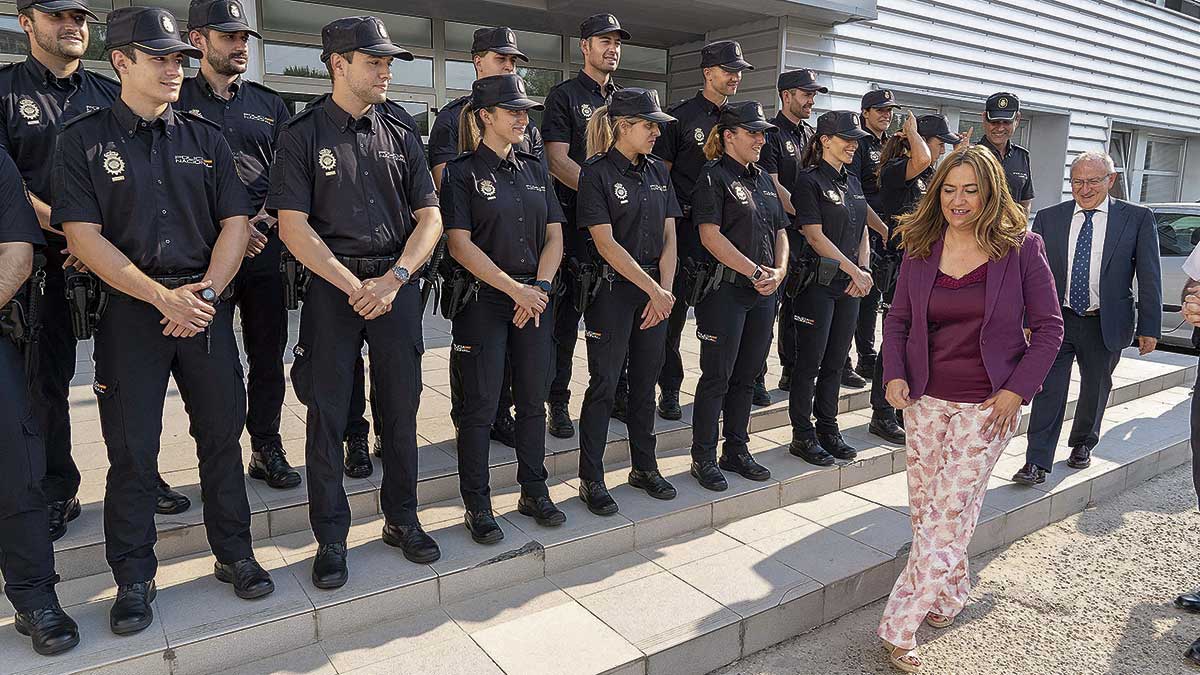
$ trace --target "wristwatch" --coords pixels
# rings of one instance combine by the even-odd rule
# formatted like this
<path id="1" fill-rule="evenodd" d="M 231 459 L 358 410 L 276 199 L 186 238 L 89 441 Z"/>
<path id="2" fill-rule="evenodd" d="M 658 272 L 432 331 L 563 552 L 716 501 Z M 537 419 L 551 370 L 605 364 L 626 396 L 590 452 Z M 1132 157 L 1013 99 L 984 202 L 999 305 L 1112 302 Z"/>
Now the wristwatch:
<path id="1" fill-rule="evenodd" d="M 392 268 L 392 272 L 395 277 L 402 285 L 408 283 L 411 275 L 408 269 L 400 265 L 397 265 Z"/>
<path id="2" fill-rule="evenodd" d="M 764 275 L 764 271 L 761 266 L 756 265 L 755 269 L 753 273 L 750 278 L 754 281 L 760 280 Z"/>
<path id="3" fill-rule="evenodd" d="M 553 288 L 551 282 L 544 280 L 536 280 L 530 284 L 540 289 L 548 295 L 550 294 Z"/>
<path id="4" fill-rule="evenodd" d="M 200 293 L 200 298 L 205 302 L 212 304 L 216 304 L 218 297 L 215 291 L 211 288 L 205 288 Z"/>

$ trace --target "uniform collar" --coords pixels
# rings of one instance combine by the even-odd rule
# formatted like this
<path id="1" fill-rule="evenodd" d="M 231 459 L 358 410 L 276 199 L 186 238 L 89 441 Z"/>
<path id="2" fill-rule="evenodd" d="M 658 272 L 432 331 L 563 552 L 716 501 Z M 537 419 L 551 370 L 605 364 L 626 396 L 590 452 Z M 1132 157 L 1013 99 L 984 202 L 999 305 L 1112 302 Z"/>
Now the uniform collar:
<path id="1" fill-rule="evenodd" d="M 704 110 L 711 115 L 719 115 L 721 107 L 715 104 L 710 100 L 705 97 L 703 90 L 699 90 L 695 96 L 695 99 L 702 108 Z"/>
<path id="2" fill-rule="evenodd" d="M 222 102 L 235 100 L 238 96 L 242 88 L 242 79 L 240 75 L 229 87 L 230 95 L 229 99 L 224 99 L 217 94 L 207 79 L 198 71 L 194 79 L 198 80 L 201 86 L 203 93 L 211 99 Z"/>
<path id="3" fill-rule="evenodd" d="M 123 100 L 118 97 L 111 106 L 112 113 L 118 122 L 122 131 L 131 137 L 141 128 L 161 126 L 169 137 L 176 124 L 176 116 L 173 107 L 168 105 L 164 113 L 156 119 L 148 122 L 144 120 L 131 110 Z"/>
<path id="4" fill-rule="evenodd" d="M 522 166 L 521 160 L 516 157 L 515 151 L 511 149 L 506 157 L 502 158 L 497 155 L 491 148 L 481 141 L 476 150 L 476 156 L 483 161 L 488 168 L 494 171 L 501 169 L 512 170 L 520 169 Z"/>
<path id="5" fill-rule="evenodd" d="M 832 181 L 842 184 L 847 183 L 847 171 L 844 165 L 840 171 L 834 169 L 830 164 L 821 158 L 818 165 L 819 171 Z"/>
<path id="6" fill-rule="evenodd" d="M 577 80 L 588 90 L 607 98 L 615 88 L 610 76 L 607 87 L 607 91 L 595 80 L 582 69 L 577 73 Z"/>
<path id="7" fill-rule="evenodd" d="M 69 84 L 77 87 L 82 83 L 83 75 L 83 68 L 82 63 L 67 78 L 59 78 L 34 57 L 30 54 L 25 61 L 25 66 L 38 82 L 50 85 L 63 86 Z"/>
<path id="8" fill-rule="evenodd" d="M 1091 210 L 1093 211 L 1108 214 L 1111 206 L 1112 199 L 1111 197 L 1106 199 L 1099 205 Z M 1073 215 L 1077 215 L 1083 212 L 1085 210 L 1076 202 L 1074 206 Z"/>
<path id="9" fill-rule="evenodd" d="M 645 156 L 641 156 L 640 161 L 636 164 L 629 161 L 627 157 L 613 146 L 606 154 L 607 158 L 612 162 L 619 172 L 624 174 L 637 173 L 644 173 L 648 163 Z"/>
<path id="10" fill-rule="evenodd" d="M 719 163 L 736 178 L 745 178 L 756 179 L 760 172 L 760 168 L 753 163 L 744 166 L 739 162 L 731 157 L 727 154 L 723 154 Z"/>
<path id="11" fill-rule="evenodd" d="M 1012 153 L 1014 145 L 1011 140 L 1007 144 L 1006 152 L 1001 152 L 1001 150 L 995 147 L 985 135 L 981 140 L 981 144 L 982 144 L 993 152 L 996 156 L 1002 160 L 1007 158 L 1008 155 Z"/>
<path id="12" fill-rule="evenodd" d="M 333 100 L 332 96 L 328 96 L 321 104 L 326 113 L 334 123 L 339 131 L 355 130 L 373 133 L 376 125 L 376 106 L 370 106 L 366 114 L 356 120 Z"/>

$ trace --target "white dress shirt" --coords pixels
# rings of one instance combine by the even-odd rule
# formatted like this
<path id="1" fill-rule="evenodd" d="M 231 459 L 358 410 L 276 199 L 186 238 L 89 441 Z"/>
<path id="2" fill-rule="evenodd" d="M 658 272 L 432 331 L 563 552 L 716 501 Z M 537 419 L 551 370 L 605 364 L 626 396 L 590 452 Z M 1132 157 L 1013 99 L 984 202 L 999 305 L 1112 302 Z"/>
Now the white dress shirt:
<path id="1" fill-rule="evenodd" d="M 1089 269 L 1089 306 L 1087 311 L 1095 311 L 1100 309 L 1100 295 L 1099 282 L 1107 220 L 1111 199 L 1107 199 L 1097 207 L 1092 219 L 1093 227 Z M 1067 266 L 1067 287 L 1064 297 L 1069 299 L 1071 295 L 1071 272 L 1074 262 L 1077 241 L 1085 219 L 1084 210 L 1076 204 L 1069 231 Z"/>
<path id="2" fill-rule="evenodd" d="M 1183 270 L 1190 279 L 1200 281 L 1200 247 L 1196 247 L 1189 255 L 1182 266 Z"/>

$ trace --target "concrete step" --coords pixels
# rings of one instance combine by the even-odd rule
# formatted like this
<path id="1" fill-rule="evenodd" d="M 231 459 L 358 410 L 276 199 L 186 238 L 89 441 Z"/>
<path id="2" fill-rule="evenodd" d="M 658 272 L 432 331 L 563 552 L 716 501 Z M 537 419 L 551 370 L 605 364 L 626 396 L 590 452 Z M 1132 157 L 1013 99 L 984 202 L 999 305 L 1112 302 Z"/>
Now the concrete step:
<path id="1" fill-rule="evenodd" d="M 884 596 L 903 562 L 909 535 L 900 448 L 862 445 L 865 458 L 856 464 L 818 470 L 786 455 L 787 432 L 755 434 L 756 455 L 776 472 L 772 482 L 754 484 L 732 475 L 728 493 L 702 491 L 686 474 L 686 455 L 667 456 L 662 467 L 681 492 L 674 502 L 658 502 L 624 485 L 613 489 L 623 511 L 613 518 L 591 517 L 574 498 L 572 481 L 556 483 L 551 491 L 568 513 L 568 526 L 549 531 L 514 513 L 515 490 L 504 491 L 494 499 L 507 537 L 501 545 L 488 548 L 471 543 L 461 524 L 461 506 L 449 501 L 423 507 L 421 517 L 442 546 L 444 558 L 430 566 L 411 565 L 377 539 L 382 520 L 375 516 L 357 522 L 351 532 L 351 582 L 337 591 L 317 591 L 308 579 L 314 545 L 306 531 L 259 540 L 255 554 L 274 574 L 277 592 L 259 601 L 243 602 L 211 577 L 212 559 L 203 552 L 163 562 L 155 625 L 136 638 L 115 638 L 107 630 L 106 616 L 114 590 L 107 572 L 62 583 L 59 593 L 85 632 L 81 647 L 55 660 L 36 657 L 14 630 L 0 629 L 6 672 L 200 673 L 241 671 L 345 672 L 361 666 L 388 672 L 441 673 L 703 673 Z M 1014 441 L 995 470 L 972 552 L 1002 545 L 1188 459 L 1189 388 L 1176 386 L 1111 407 L 1091 469 L 1073 472 L 1060 463 L 1045 486 L 1022 488 L 1006 481 L 1023 461 L 1024 439 Z M 861 438 L 863 418 L 854 423 L 845 419 L 851 443 Z M 618 485 L 622 471 L 614 470 L 611 485 Z"/>
<path id="2" fill-rule="evenodd" d="M 81 489 L 82 515 L 70 524 L 67 535 L 55 544 L 58 572 L 66 580 L 108 571 L 104 556 L 103 517 L 103 470 L 96 469 Z M 433 416 L 418 421 L 422 436 L 419 458 L 418 498 L 423 505 L 458 499 L 459 487 L 452 426 L 434 409 Z M 192 498 L 193 508 L 181 515 L 156 517 L 159 539 L 156 550 L 162 560 L 209 551 L 204 528 L 193 446 L 190 439 L 178 443 L 192 451 L 193 468 L 165 474 L 169 482 Z M 246 479 L 252 514 L 251 533 L 256 541 L 309 531 L 306 483 L 287 490 L 272 490 L 260 482 Z M 1124 358 L 1116 371 L 1110 404 L 1118 404 L 1190 381 L 1196 374 L 1195 358 L 1163 353 L 1144 358 Z M 878 450 L 864 453 L 856 463 L 819 478 L 794 476 L 781 490 L 798 496 L 836 489 L 902 469 L 903 459 L 896 466 Z M 378 517 L 381 467 L 375 457 L 375 473 L 371 478 L 344 480 L 354 521 Z M 839 405 L 852 444 L 867 448 L 878 440 L 858 428 L 869 415 L 869 390 L 843 390 Z M 790 431 L 786 393 L 777 391 L 772 406 L 753 409 L 750 431 L 784 443 Z M 569 481 L 576 477 L 578 464 L 578 437 L 563 440 L 547 436 L 547 468 L 554 479 Z M 658 447 L 663 456 L 685 452 L 690 445 L 692 405 L 685 403 L 682 421 L 656 420 Z M 491 483 L 496 492 L 516 485 L 516 452 L 493 441 Z M 617 466 L 630 457 L 625 424 L 611 420 L 606 459 L 610 466 Z M 292 462 L 298 465 L 303 459 L 303 421 L 297 418 L 299 439 L 287 441 Z M 712 507 L 715 515 L 736 507 L 728 492 Z M 1067 415 L 1073 414 L 1078 382 L 1073 382 Z M 689 372 L 684 388 L 694 387 L 696 375 Z M 795 464 L 785 451 L 783 464 Z M 767 494 L 761 494 L 762 504 L 771 501 Z M 72 416 L 88 414 L 77 407 Z M 624 475 L 610 485 L 623 484 Z"/>

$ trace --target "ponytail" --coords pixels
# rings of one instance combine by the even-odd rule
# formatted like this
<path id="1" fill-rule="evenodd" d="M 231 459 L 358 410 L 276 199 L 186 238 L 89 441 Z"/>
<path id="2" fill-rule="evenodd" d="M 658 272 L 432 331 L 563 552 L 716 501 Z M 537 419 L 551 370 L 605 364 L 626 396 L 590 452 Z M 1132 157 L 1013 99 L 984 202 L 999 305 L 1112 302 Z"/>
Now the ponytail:
<path id="1" fill-rule="evenodd" d="M 801 167 L 805 168 L 818 166 L 823 156 L 823 146 L 821 142 L 821 136 L 814 134 L 806 147 L 802 156 Z"/>
<path id="2" fill-rule="evenodd" d="M 725 151 L 725 145 L 723 136 L 724 130 L 719 125 L 713 127 L 709 133 L 703 148 L 704 154 L 708 160 L 713 160 L 722 156 Z"/>
<path id="3" fill-rule="evenodd" d="M 484 126 L 479 114 L 482 109 L 494 114 L 497 107 L 493 106 L 480 109 L 474 108 L 468 103 L 463 108 L 459 116 L 459 135 L 458 152 L 472 152 L 477 149 L 483 138 Z"/>
<path id="4" fill-rule="evenodd" d="M 608 151 L 616 141 L 615 120 L 610 118 L 608 106 L 603 106 L 594 110 L 588 122 L 585 133 L 586 141 L 586 152 L 588 157 Z"/>
<path id="5" fill-rule="evenodd" d="M 891 136 L 884 145 L 877 165 L 880 169 L 894 159 L 898 157 L 908 156 L 910 153 L 910 146 L 908 140 L 903 134 L 898 133 Z M 877 184 L 882 186 L 882 171 L 877 171 Z"/>

